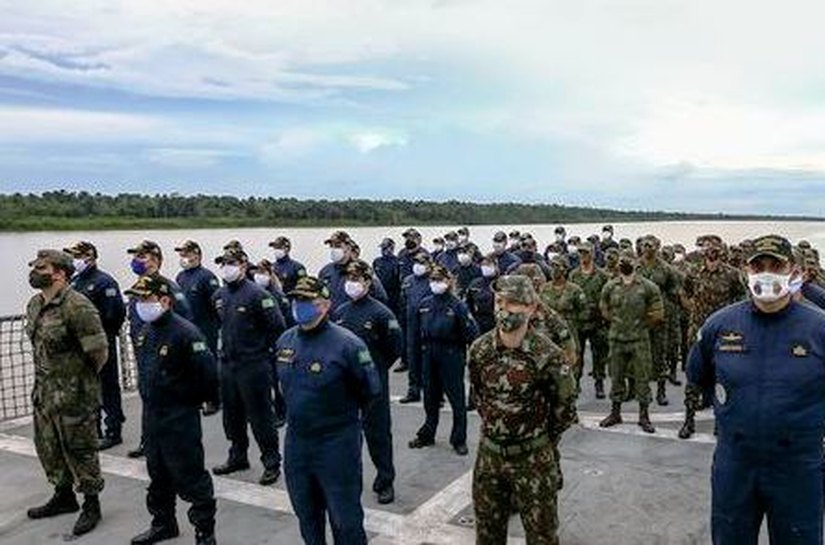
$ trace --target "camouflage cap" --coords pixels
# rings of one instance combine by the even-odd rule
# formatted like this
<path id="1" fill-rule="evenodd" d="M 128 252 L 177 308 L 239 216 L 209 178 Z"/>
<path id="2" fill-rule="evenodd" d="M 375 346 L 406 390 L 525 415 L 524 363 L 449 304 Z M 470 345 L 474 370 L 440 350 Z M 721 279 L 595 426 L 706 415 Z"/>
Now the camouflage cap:
<path id="1" fill-rule="evenodd" d="M 798 243 L 798 247 L 802 249 L 809 249 L 812 247 L 810 242 L 806 240 L 800 240 Z"/>
<path id="2" fill-rule="evenodd" d="M 66 252 L 55 249 L 42 249 L 37 252 L 36 258 L 27 264 L 31 267 L 41 263 L 47 263 L 58 269 L 64 270 L 68 276 L 74 275 L 75 270 L 72 255 Z"/>
<path id="3" fill-rule="evenodd" d="M 248 256 L 242 249 L 235 247 L 230 247 L 225 249 L 223 254 L 215 258 L 214 262 L 217 264 L 234 263 L 246 263 L 248 260 Z"/>
<path id="4" fill-rule="evenodd" d="M 632 248 L 633 244 L 631 240 L 628 238 L 621 238 L 619 241 L 619 247 L 622 248 Z"/>
<path id="5" fill-rule="evenodd" d="M 753 244 L 752 252 L 748 259 L 749 263 L 758 257 L 767 255 L 774 257 L 784 262 L 790 261 L 794 259 L 792 247 L 788 240 L 778 235 L 767 235 L 754 239 Z"/>
<path id="6" fill-rule="evenodd" d="M 339 230 L 332 233 L 329 238 L 324 241 L 325 244 L 341 244 L 352 245 L 353 242 L 350 236 L 347 232 Z"/>
<path id="7" fill-rule="evenodd" d="M 395 243 L 393 239 L 388 237 L 383 239 L 382 240 L 379 246 L 382 249 L 393 248 L 395 247 Z"/>
<path id="8" fill-rule="evenodd" d="M 140 276 L 137 281 L 128 289 L 123 293 L 128 296 L 132 296 L 142 298 L 148 297 L 152 295 L 165 296 L 173 296 L 171 288 L 166 280 L 160 276 Z"/>
<path id="9" fill-rule="evenodd" d="M 274 248 L 291 249 L 291 243 L 289 239 L 284 236 L 279 236 L 268 244 L 270 247 Z"/>
<path id="10" fill-rule="evenodd" d="M 582 242 L 577 245 L 578 249 L 580 253 L 584 252 L 592 254 L 594 250 L 594 246 L 592 242 L 586 241 L 587 242 Z"/>
<path id="11" fill-rule="evenodd" d="M 619 249 L 615 247 L 610 247 L 612 248 L 608 248 L 605 252 L 605 257 L 611 259 L 617 259 L 620 255 L 620 251 Z"/>
<path id="12" fill-rule="evenodd" d="M 537 242 L 531 237 L 525 237 L 521 239 L 520 245 L 522 249 L 533 251 L 536 251 L 537 247 Z"/>
<path id="13" fill-rule="evenodd" d="M 253 263 L 249 264 L 247 268 L 249 271 L 253 271 L 264 270 L 268 272 L 272 272 L 272 263 L 267 259 L 262 259 L 257 263 Z"/>
<path id="14" fill-rule="evenodd" d="M 346 276 L 351 277 L 371 280 L 373 276 L 373 271 L 371 266 L 366 262 L 362 260 L 353 260 L 346 266 Z"/>
<path id="15" fill-rule="evenodd" d="M 524 275 L 506 275 L 499 278 L 493 282 L 492 287 L 494 293 L 513 303 L 527 305 L 531 305 L 539 301 L 532 282 L 530 278 Z"/>
<path id="16" fill-rule="evenodd" d="M 494 234 L 493 239 L 494 242 L 506 242 L 507 240 L 507 236 L 503 231 L 499 231 Z"/>
<path id="17" fill-rule="evenodd" d="M 429 274 L 429 278 L 433 280 L 442 279 L 452 279 L 452 275 L 449 270 L 445 267 L 438 264 L 434 264 L 431 268 Z"/>
<path id="18" fill-rule="evenodd" d="M 431 264 L 432 260 L 431 256 L 425 251 L 419 251 L 412 255 L 412 260 L 417 263 L 426 264 Z"/>
<path id="19" fill-rule="evenodd" d="M 407 229 L 402 233 L 402 237 L 405 238 L 414 238 L 421 239 L 421 235 L 419 231 L 412 227 Z"/>
<path id="20" fill-rule="evenodd" d="M 600 241 L 599 235 L 596 234 L 592 234 L 588 236 L 586 240 L 592 243 L 592 244 L 596 244 Z"/>
<path id="21" fill-rule="evenodd" d="M 444 236 L 445 241 L 449 240 L 452 241 L 457 241 L 458 239 L 458 234 L 453 231 L 449 231 L 451 232 L 447 232 Z"/>
<path id="22" fill-rule="evenodd" d="M 457 230 L 457 234 L 460 235 L 465 235 L 469 236 L 469 231 L 468 227 L 464 226 Z"/>
<path id="23" fill-rule="evenodd" d="M 67 253 L 76 258 L 89 257 L 98 258 L 98 253 L 96 247 L 91 242 L 85 241 L 79 241 L 71 246 L 63 249 L 63 252 Z"/>
<path id="24" fill-rule="evenodd" d="M 235 249 L 243 251 L 243 246 L 241 242 L 237 240 L 233 239 L 224 245 L 222 249 L 225 250 Z"/>
<path id="25" fill-rule="evenodd" d="M 522 263 L 515 268 L 514 275 L 522 275 L 528 277 L 533 281 L 537 280 L 546 281 L 546 277 L 544 272 L 538 264 L 534 263 Z"/>
<path id="26" fill-rule="evenodd" d="M 567 270 L 569 263 L 566 257 L 562 254 L 558 254 L 554 256 L 549 260 L 549 265 L 552 267 L 560 267 Z"/>
<path id="27" fill-rule="evenodd" d="M 135 247 L 127 249 L 127 254 L 142 255 L 148 254 L 156 256 L 158 259 L 162 259 L 162 251 L 160 247 L 156 242 L 148 240 L 143 240 Z"/>
<path id="28" fill-rule="evenodd" d="M 620 260 L 627 260 L 635 262 L 637 258 L 636 254 L 631 250 L 630 249 L 620 250 L 619 256 Z"/>
<path id="29" fill-rule="evenodd" d="M 202 252 L 200 245 L 196 242 L 192 240 L 187 240 L 179 246 L 174 248 L 174 251 L 181 253 L 195 253 L 199 255 L 203 253 Z"/>
<path id="30" fill-rule="evenodd" d="M 580 243 L 581 242 L 581 238 L 577 235 L 572 235 L 574 236 L 569 237 L 568 242 L 575 245 Z"/>
<path id="31" fill-rule="evenodd" d="M 679 253 L 685 253 L 686 251 L 685 246 L 679 243 L 673 244 L 673 248 L 674 252 Z"/>
<path id="32" fill-rule="evenodd" d="M 286 294 L 290 297 L 300 299 L 330 299 L 330 293 L 328 287 L 322 281 L 315 277 L 305 276 L 298 279 L 294 289 Z"/>

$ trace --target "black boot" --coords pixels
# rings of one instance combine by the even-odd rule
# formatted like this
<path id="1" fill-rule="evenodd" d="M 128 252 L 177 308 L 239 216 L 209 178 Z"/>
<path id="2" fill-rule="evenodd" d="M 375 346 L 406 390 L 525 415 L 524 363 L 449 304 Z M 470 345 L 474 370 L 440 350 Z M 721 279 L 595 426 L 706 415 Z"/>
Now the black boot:
<path id="1" fill-rule="evenodd" d="M 98 449 L 99 451 L 103 451 L 111 448 L 118 445 L 122 444 L 122 438 L 121 433 L 118 429 L 118 431 L 108 431 L 103 438 L 99 440 Z"/>
<path id="2" fill-rule="evenodd" d="M 227 475 L 235 472 L 249 469 L 250 465 L 247 459 L 244 458 L 235 460 L 229 459 L 226 463 L 213 467 L 212 471 L 214 475 Z"/>
<path id="3" fill-rule="evenodd" d="M 621 408 L 621 402 L 613 402 L 612 405 L 611 413 L 599 423 L 599 427 L 605 428 L 613 426 L 622 423 Z"/>
<path id="4" fill-rule="evenodd" d="M 140 458 L 144 456 L 144 442 L 142 437 L 139 445 L 134 449 L 127 452 L 127 457 L 132 458 Z"/>
<path id="5" fill-rule="evenodd" d="M 80 507 L 77 502 L 76 497 L 70 486 L 56 488 L 52 497 L 43 505 L 31 508 L 27 512 L 27 516 L 32 519 L 36 519 L 45 518 L 78 511 Z"/>
<path id="6" fill-rule="evenodd" d="M 399 403 L 404 404 L 410 403 L 417 402 L 421 400 L 421 395 L 413 391 L 408 391 L 405 397 L 399 400 Z"/>
<path id="7" fill-rule="evenodd" d="M 196 530 L 195 541 L 195 545 L 216 545 L 216 541 L 214 531 L 207 532 L 207 531 Z"/>
<path id="8" fill-rule="evenodd" d="M 640 405 L 639 410 L 639 416 L 638 425 L 644 432 L 649 433 L 655 433 L 655 429 L 652 424 L 649 417 L 648 406 L 646 405 Z"/>
<path id="9" fill-rule="evenodd" d="M 595 397 L 598 399 L 604 399 L 605 397 L 604 387 L 604 383 L 603 379 L 597 378 L 595 381 Z"/>
<path id="10" fill-rule="evenodd" d="M 85 495 L 81 513 L 73 528 L 72 535 L 81 536 L 93 530 L 101 520 L 101 512 L 98 494 L 88 494 Z"/>
<path id="11" fill-rule="evenodd" d="M 669 402 L 666 396 L 666 388 L 664 379 L 660 379 L 657 383 L 657 388 L 656 401 L 659 406 L 668 406 Z"/>
<path id="12" fill-rule="evenodd" d="M 667 380 L 674 386 L 681 386 L 682 382 L 677 378 L 676 365 L 671 365 L 670 372 Z"/>
<path id="13" fill-rule="evenodd" d="M 686 409 L 685 420 L 681 428 L 678 433 L 678 437 L 681 439 L 688 439 L 694 434 L 695 430 L 695 411 L 691 409 Z"/>
<path id="14" fill-rule="evenodd" d="M 179 529 L 176 520 L 173 519 L 164 523 L 158 523 L 154 521 L 149 529 L 131 539 L 131 545 L 151 545 L 158 542 L 174 538 L 179 535 Z"/>

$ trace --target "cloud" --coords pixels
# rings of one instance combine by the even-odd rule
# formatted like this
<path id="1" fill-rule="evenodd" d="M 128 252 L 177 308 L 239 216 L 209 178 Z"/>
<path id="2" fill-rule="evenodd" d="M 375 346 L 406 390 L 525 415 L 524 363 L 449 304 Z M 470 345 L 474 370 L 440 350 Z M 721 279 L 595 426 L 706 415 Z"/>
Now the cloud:
<path id="1" fill-rule="evenodd" d="M 149 116 L 109 112 L 76 110 L 72 109 L 12 107 L 0 107 L 0 142 L 98 142 L 110 139 L 149 139 L 164 126 L 160 119 Z"/>
<path id="2" fill-rule="evenodd" d="M 179 169 L 202 169 L 212 167 L 219 164 L 223 159 L 237 157 L 241 154 L 229 150 L 213 149 L 171 148 L 154 148 L 147 150 L 146 155 L 149 161 L 154 164 Z"/>
<path id="3" fill-rule="evenodd" d="M 292 127 L 281 130 L 279 134 L 261 147 L 260 156 L 264 163 L 279 163 L 303 158 L 310 155 L 317 155 L 325 151 L 339 154 L 345 150 L 354 150 L 363 155 L 367 155 L 383 148 L 402 147 L 408 145 L 408 137 L 400 131 L 383 128 L 357 128 L 331 125 Z"/>
<path id="4" fill-rule="evenodd" d="M 356 132 L 348 135 L 348 139 L 351 145 L 355 147 L 361 154 L 368 154 L 381 148 L 394 147 L 402 147 L 407 145 L 407 139 L 405 136 L 386 132 L 368 131 Z"/>

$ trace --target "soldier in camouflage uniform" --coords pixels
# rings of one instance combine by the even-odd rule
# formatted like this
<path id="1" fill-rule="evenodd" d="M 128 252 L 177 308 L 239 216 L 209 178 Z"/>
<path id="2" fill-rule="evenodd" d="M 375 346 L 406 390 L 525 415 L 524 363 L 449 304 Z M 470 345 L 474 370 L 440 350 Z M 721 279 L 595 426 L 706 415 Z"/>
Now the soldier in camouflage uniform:
<path id="1" fill-rule="evenodd" d="M 686 303 L 686 299 L 684 295 L 684 284 L 687 274 L 693 270 L 694 265 L 687 260 L 685 247 L 681 244 L 673 244 L 674 258 L 671 265 L 678 276 L 680 280 L 679 303 L 679 366 L 684 372 L 689 346 L 689 326 L 690 310 Z"/>
<path id="2" fill-rule="evenodd" d="M 584 344 L 589 340 L 591 349 L 592 361 L 592 370 L 591 375 L 594 379 L 596 398 L 601 399 L 605 398 L 604 387 L 604 381 L 606 374 L 606 364 L 608 352 L 607 335 L 607 326 L 599 310 L 599 301 L 602 289 L 609 279 L 608 275 L 601 269 L 595 266 L 593 253 L 594 247 L 590 242 L 579 245 L 580 265 L 570 273 L 570 281 L 574 284 L 580 286 L 585 296 L 585 304 L 581 316 L 578 330 L 579 360 L 584 366 Z M 609 240 L 615 245 L 615 241 Z"/>
<path id="3" fill-rule="evenodd" d="M 473 499 L 476 518 L 476 544 L 481 545 L 504 545 L 507 541 L 507 530 L 511 504 L 515 504 L 525 529 L 526 541 L 532 545 L 558 545 L 557 489 L 558 469 L 554 446 L 563 431 L 575 421 L 575 385 L 572 372 L 560 348 L 529 325 L 530 317 L 538 307 L 538 297 L 529 279 L 518 274 L 499 278 L 495 283 L 497 316 L 496 328 L 478 338 L 468 352 L 468 364 L 479 413 L 482 419 L 480 443 L 473 476 Z"/>
<path id="4" fill-rule="evenodd" d="M 101 517 L 98 495 L 104 487 L 97 450 L 97 420 L 101 394 L 98 373 L 108 359 L 108 342 L 98 312 L 90 300 L 69 286 L 69 279 L 74 272 L 72 256 L 57 250 L 41 250 L 30 264 L 29 284 L 40 292 L 28 302 L 26 332 L 32 344 L 35 370 L 35 380 L 32 396 L 34 415 L 34 440 L 37 453 L 49 481 L 56 488 L 53 497 L 44 505 L 29 509 L 27 516 L 36 519 L 77 511 L 79 507 L 72 487 L 85 496 L 82 511 L 72 531 L 76 537 L 94 529 Z"/>
<path id="5" fill-rule="evenodd" d="M 567 280 L 567 262 L 563 256 L 555 256 L 550 263 L 552 277 L 551 281 L 544 284 L 539 293 L 540 298 L 545 306 L 559 313 L 564 319 L 576 341 L 577 348 L 580 353 L 581 346 L 578 333 L 580 325 L 586 312 L 587 303 L 586 296 L 579 286 Z M 583 362 L 577 353 L 576 377 L 577 381 L 577 387 L 582 374 Z"/>
<path id="6" fill-rule="evenodd" d="M 704 321 L 716 311 L 747 297 L 747 287 L 740 271 L 723 263 L 721 259 L 722 246 L 720 237 L 705 237 L 702 243 L 703 265 L 686 276 L 683 289 L 684 296 L 690 309 L 690 319 L 688 337 L 692 345 Z M 685 420 L 678 436 L 683 439 L 689 438 L 695 431 L 694 413 L 703 408 L 702 393 L 696 386 L 687 382 L 685 389 Z"/>
<path id="7" fill-rule="evenodd" d="M 649 330 L 664 320 L 664 309 L 660 291 L 655 284 L 635 272 L 635 261 L 632 253 L 626 251 L 621 255 L 619 265 L 620 277 L 609 281 L 603 289 L 600 300 L 600 309 L 604 318 L 610 322 L 609 332 L 611 389 L 610 396 L 612 403 L 611 413 L 599 423 L 602 428 L 622 423 L 621 404 L 625 399 L 625 377 L 635 378 L 636 397 L 639 403 L 639 425 L 646 433 L 653 433 L 655 429 L 650 422 L 648 408 L 651 398 L 649 381 L 652 365 Z"/>
<path id="8" fill-rule="evenodd" d="M 618 267 L 620 252 L 617 248 L 608 248 L 605 252 L 605 265 L 604 270 L 608 277 L 608 279 L 616 278 L 619 276 Z"/>
<path id="9" fill-rule="evenodd" d="M 682 382 L 678 379 L 677 370 L 680 366 L 680 354 L 681 344 L 680 323 L 684 310 L 682 304 L 682 287 L 684 280 L 684 274 L 674 265 L 675 253 L 673 246 L 667 245 L 661 249 L 662 259 L 671 267 L 676 279 L 677 288 L 674 293 L 674 297 L 665 297 L 666 336 L 667 342 L 665 349 L 665 361 L 668 371 L 668 381 L 674 386 L 681 386 Z"/>
<path id="10" fill-rule="evenodd" d="M 667 345 L 671 342 L 667 335 L 667 322 L 669 318 L 669 314 L 673 312 L 678 295 L 678 280 L 672 268 L 658 256 L 660 245 L 659 240 L 651 234 L 641 238 L 639 244 L 641 252 L 636 273 L 655 283 L 661 292 L 665 313 L 665 320 L 650 329 L 651 345 L 651 353 L 653 361 L 653 373 L 650 378 L 657 380 L 657 392 L 656 396 L 657 404 L 661 406 L 669 405 L 666 395 L 666 383 L 669 373 L 666 358 Z"/>

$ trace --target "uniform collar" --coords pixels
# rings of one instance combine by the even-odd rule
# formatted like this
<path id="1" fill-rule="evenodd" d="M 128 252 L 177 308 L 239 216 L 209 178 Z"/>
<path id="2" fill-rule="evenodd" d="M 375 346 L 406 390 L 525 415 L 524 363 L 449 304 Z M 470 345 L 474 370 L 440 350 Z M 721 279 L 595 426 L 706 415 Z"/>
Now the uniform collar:
<path id="1" fill-rule="evenodd" d="M 535 334 L 530 327 L 528 329 L 518 348 L 511 348 L 503 345 L 500 339 L 499 334 L 496 328 L 494 337 L 495 347 L 498 350 L 518 350 L 525 353 L 531 353 Z"/>

